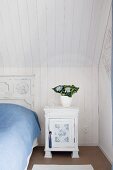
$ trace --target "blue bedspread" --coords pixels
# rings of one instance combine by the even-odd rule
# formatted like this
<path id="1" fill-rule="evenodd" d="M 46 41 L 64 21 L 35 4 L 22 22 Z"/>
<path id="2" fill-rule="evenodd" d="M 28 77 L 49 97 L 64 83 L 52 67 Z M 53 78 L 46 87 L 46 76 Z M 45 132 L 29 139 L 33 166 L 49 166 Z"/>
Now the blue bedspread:
<path id="1" fill-rule="evenodd" d="M 40 128 L 37 116 L 36 115 L 34 112 L 24 107 L 18 105 L 12 104 L 0 104 L 0 170 L 24 170 L 27 164 L 27 160 L 28 156 L 31 152 L 34 139 L 39 136 L 40 132 Z"/>

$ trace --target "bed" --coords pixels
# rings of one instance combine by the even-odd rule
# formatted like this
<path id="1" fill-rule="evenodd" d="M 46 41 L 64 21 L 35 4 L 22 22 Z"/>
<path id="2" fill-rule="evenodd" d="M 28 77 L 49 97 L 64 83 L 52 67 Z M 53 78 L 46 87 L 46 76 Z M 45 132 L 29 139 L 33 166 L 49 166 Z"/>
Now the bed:
<path id="1" fill-rule="evenodd" d="M 27 76 L 26 77 L 20 76 L 7 76 L 5 77 L 1 77 L 0 80 L 0 133 L 0 170 L 27 170 L 27 168 L 34 144 L 36 147 L 36 142 L 40 135 L 41 130 L 39 122 L 38 117 L 35 111 L 33 111 L 34 106 L 33 105 L 34 101 L 33 99 L 33 95 L 32 91 L 33 91 L 32 85 L 33 81 L 33 77 Z"/>
<path id="2" fill-rule="evenodd" d="M 37 116 L 36 116 L 35 112 L 32 111 L 24 107 L 18 105 L 12 104 L 0 104 L 0 170 L 23 170 L 26 168 L 27 162 L 29 156 L 32 151 L 32 148 L 34 140 L 40 135 L 40 128 Z"/>

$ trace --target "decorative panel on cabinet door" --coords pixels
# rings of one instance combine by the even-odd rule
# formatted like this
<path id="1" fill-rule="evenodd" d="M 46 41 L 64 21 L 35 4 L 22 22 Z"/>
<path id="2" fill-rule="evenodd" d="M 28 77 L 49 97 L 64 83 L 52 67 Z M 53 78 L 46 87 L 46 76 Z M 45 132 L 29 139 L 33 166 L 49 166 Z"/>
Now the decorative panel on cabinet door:
<path id="1" fill-rule="evenodd" d="M 60 148 L 61 146 L 61 148 L 74 147 L 74 119 L 67 119 L 63 118 L 65 119 L 49 119 L 49 126 L 50 130 L 52 133 L 51 137 L 52 143 L 52 148 L 56 148 L 56 147 Z"/>

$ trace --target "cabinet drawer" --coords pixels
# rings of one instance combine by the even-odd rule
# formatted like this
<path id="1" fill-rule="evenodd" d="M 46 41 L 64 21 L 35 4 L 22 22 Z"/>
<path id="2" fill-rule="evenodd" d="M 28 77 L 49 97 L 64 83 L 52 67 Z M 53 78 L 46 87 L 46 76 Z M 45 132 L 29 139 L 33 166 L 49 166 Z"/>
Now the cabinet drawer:
<path id="1" fill-rule="evenodd" d="M 49 119 L 49 131 L 53 132 L 52 133 L 51 137 L 52 147 L 53 148 L 57 148 L 57 147 L 59 148 L 74 147 L 74 119 L 64 119 L 60 118 L 62 119 L 58 118 L 60 119 Z"/>

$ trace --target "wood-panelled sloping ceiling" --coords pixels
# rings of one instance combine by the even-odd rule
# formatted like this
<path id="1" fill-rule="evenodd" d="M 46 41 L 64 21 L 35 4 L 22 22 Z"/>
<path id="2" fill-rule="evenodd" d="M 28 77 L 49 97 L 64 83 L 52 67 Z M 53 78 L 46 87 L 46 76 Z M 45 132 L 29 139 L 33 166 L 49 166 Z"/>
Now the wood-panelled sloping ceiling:
<path id="1" fill-rule="evenodd" d="M 111 4 L 111 0 L 0 0 L 0 66 L 8 67 L 12 66 L 13 67 L 50 66 L 87 66 L 98 65 L 99 60 L 101 52 L 103 40 L 110 9 Z"/>

